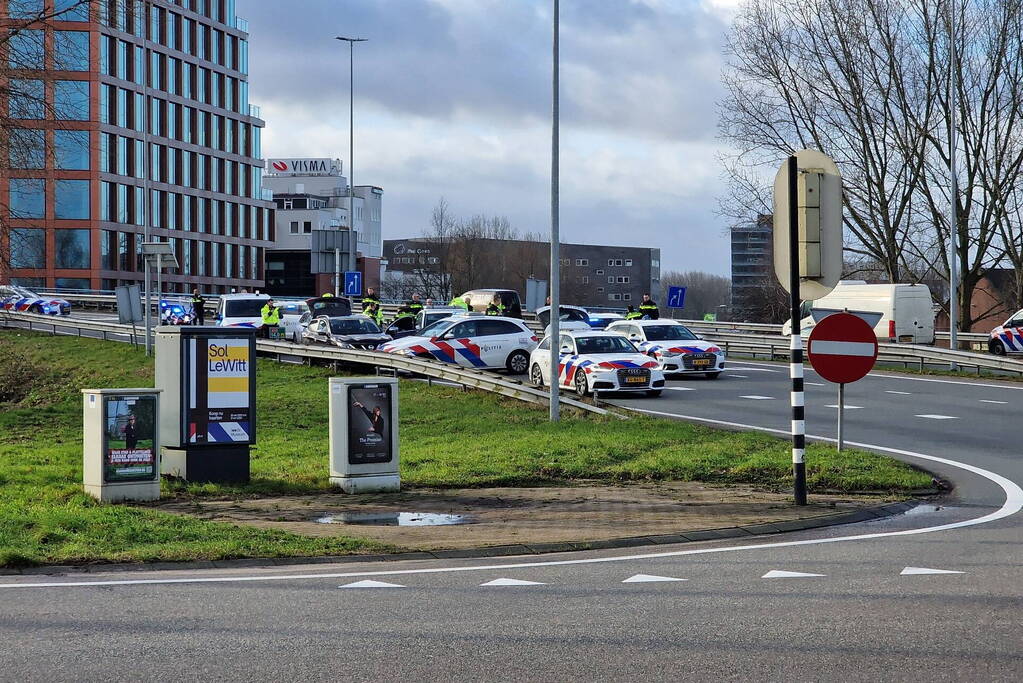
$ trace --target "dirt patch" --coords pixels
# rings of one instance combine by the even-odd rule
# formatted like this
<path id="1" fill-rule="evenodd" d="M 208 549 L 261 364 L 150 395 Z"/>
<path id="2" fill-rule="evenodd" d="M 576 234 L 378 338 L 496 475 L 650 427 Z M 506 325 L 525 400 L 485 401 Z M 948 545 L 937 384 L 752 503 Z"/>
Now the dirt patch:
<path id="1" fill-rule="evenodd" d="M 770 493 L 742 487 L 717 487 L 694 483 L 662 483 L 614 487 L 604 486 L 468 489 L 412 489 L 395 494 L 327 495 L 236 500 L 166 501 L 155 505 L 159 510 L 254 527 L 280 529 L 307 536 L 354 536 L 372 539 L 409 549 L 427 550 L 460 549 L 500 545 L 595 541 L 794 520 L 852 510 L 894 500 L 882 497 L 813 495 L 811 505 L 800 507 L 791 503 L 791 494 Z M 319 523 L 318 519 L 356 513 L 385 517 L 400 512 L 431 513 L 465 516 L 471 524 L 435 526 L 382 526 Z"/>

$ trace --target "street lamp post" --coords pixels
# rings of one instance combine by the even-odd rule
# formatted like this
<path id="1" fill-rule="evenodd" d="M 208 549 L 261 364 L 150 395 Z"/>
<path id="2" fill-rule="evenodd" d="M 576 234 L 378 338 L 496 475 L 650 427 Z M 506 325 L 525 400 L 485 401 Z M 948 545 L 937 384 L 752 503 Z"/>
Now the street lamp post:
<path id="1" fill-rule="evenodd" d="M 359 42 L 365 42 L 369 39 L 336 36 L 336 40 L 348 42 L 350 49 L 350 110 L 349 115 L 350 131 L 349 178 L 349 227 L 350 247 L 349 270 L 356 271 L 356 253 L 357 243 L 354 220 L 354 137 L 353 133 L 354 129 L 354 43 Z"/>
<path id="2" fill-rule="evenodd" d="M 550 384 L 549 417 L 552 422 L 559 420 L 560 343 L 560 255 L 559 232 L 559 0 L 553 0 L 552 83 L 552 154 L 551 177 L 551 224 L 550 247 L 550 287 L 551 295 L 550 310 Z"/>
<path id="3" fill-rule="evenodd" d="M 951 350 L 958 350 L 959 285 L 958 260 L 959 254 L 958 233 L 957 196 L 958 195 L 956 154 L 957 144 L 957 116 L 958 98 L 956 38 L 954 29 L 955 25 L 956 2 L 952 0 L 949 4 L 949 23 L 948 27 L 950 56 L 949 61 L 948 121 L 949 129 L 949 169 L 950 181 L 949 204 L 949 228 L 950 232 L 949 257 L 949 290 L 950 346 Z M 953 370 L 958 369 L 954 359 L 949 366 Z"/>

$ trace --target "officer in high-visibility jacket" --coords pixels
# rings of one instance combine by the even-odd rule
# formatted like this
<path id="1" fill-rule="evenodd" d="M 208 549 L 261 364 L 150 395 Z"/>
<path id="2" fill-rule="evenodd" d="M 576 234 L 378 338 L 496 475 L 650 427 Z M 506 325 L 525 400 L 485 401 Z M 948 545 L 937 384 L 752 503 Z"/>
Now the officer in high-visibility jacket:
<path id="1" fill-rule="evenodd" d="M 461 308 L 467 311 L 469 310 L 469 297 L 467 296 L 463 298 L 456 296 L 450 301 L 449 306 Z"/>
<path id="2" fill-rule="evenodd" d="M 262 325 L 261 332 L 264 337 L 269 338 L 271 328 L 275 328 L 279 326 L 280 320 L 280 309 L 276 307 L 274 302 L 271 298 L 261 309 L 261 313 Z"/>
<path id="3" fill-rule="evenodd" d="M 408 306 L 404 306 L 399 309 L 395 318 L 392 323 L 399 331 L 406 331 L 413 330 L 415 326 L 415 315 Z"/>
<path id="4" fill-rule="evenodd" d="M 202 297 L 198 288 L 193 290 L 191 301 L 193 312 L 193 324 L 198 325 L 204 325 L 204 316 L 206 299 Z"/>
<path id="5" fill-rule="evenodd" d="M 659 310 L 655 302 L 651 299 L 649 294 L 646 292 L 643 296 L 643 300 L 638 309 L 641 315 L 645 319 L 655 320 L 659 319 Z"/>
<path id="6" fill-rule="evenodd" d="M 644 315 L 635 309 L 631 304 L 628 307 L 626 315 L 624 317 L 625 320 L 634 320 L 641 319 Z"/>
<path id="7" fill-rule="evenodd" d="M 364 310 L 363 314 L 368 316 L 372 320 L 382 329 L 385 327 L 385 316 L 379 305 L 371 302 Z"/>
<path id="8" fill-rule="evenodd" d="M 406 306 L 412 313 L 414 316 L 424 309 L 424 305 L 421 301 L 420 296 L 417 292 L 412 295 L 412 300 L 407 303 Z"/>
<path id="9" fill-rule="evenodd" d="M 363 312 L 366 312 L 370 305 L 373 304 L 379 306 L 380 301 L 373 288 L 369 287 L 362 299 L 362 306 Z"/>
<path id="10" fill-rule="evenodd" d="M 492 316 L 501 316 L 505 315 L 506 309 L 501 299 L 500 295 L 496 295 L 485 311 L 485 315 Z"/>

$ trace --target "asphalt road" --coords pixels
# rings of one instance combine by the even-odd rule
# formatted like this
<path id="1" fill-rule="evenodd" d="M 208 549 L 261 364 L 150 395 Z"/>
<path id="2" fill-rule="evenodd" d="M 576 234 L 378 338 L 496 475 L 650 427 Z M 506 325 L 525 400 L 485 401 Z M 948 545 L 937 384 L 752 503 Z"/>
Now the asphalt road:
<path id="1" fill-rule="evenodd" d="M 947 506 L 869 523 L 737 541 L 520 558 L 79 575 L 0 577 L 0 678 L 8 680 L 195 679 L 240 680 L 657 680 L 1021 680 L 1023 674 L 1023 528 L 1020 524 L 1023 472 L 1016 446 L 1019 384 L 875 374 L 848 388 L 847 440 L 900 450 L 896 456 L 925 465 L 958 485 Z M 643 411 L 787 431 L 789 415 L 787 367 L 780 364 L 736 362 L 720 380 L 678 379 L 661 398 L 615 398 L 614 402 Z M 808 372 L 807 423 L 810 434 L 834 436 L 836 391 Z M 624 582 L 637 575 L 651 575 L 680 581 Z M 500 579 L 535 582 L 522 585 L 481 585 Z M 772 578 L 777 571 L 820 575 Z M 961 573 L 917 574 L 910 567 Z M 393 586 L 351 586 L 366 579 Z"/>

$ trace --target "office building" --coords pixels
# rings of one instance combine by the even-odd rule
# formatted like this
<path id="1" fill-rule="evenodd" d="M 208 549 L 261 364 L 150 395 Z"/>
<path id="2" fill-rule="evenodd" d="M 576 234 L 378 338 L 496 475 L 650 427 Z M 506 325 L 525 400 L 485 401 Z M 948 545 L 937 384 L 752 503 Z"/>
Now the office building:
<path id="1" fill-rule="evenodd" d="M 769 215 L 760 215 L 755 221 L 731 227 L 731 305 L 730 318 L 734 320 L 753 320 L 763 315 L 766 300 L 772 297 L 775 289 L 773 281 L 773 217 Z"/>
<path id="2" fill-rule="evenodd" d="M 363 274 L 363 287 L 378 286 L 383 246 L 381 220 L 383 189 L 367 185 L 351 187 L 342 171 L 342 161 L 328 158 L 283 158 L 268 160 L 262 187 L 272 194 L 275 205 L 275 242 L 266 252 L 266 291 L 275 295 L 309 296 L 335 290 L 336 273 L 351 270 L 350 227 L 354 225 L 356 249 L 355 269 Z M 354 218 L 349 220 L 349 201 L 354 203 Z"/>
<path id="3" fill-rule="evenodd" d="M 272 204 L 263 196 L 259 110 L 248 103 L 248 39 L 246 22 L 236 17 L 234 0 L 95 0 L 81 5 L 75 0 L 0 0 L 0 16 L 9 28 L 43 12 L 69 10 L 18 32 L 8 57 L 13 93 L 6 105 L 27 145 L 38 147 L 41 153 L 1 159 L 7 179 L 0 191 L 10 235 L 0 249 L 9 254 L 10 280 L 32 286 L 100 290 L 145 279 L 141 251 L 143 240 L 171 242 L 181 268 L 164 273 L 164 290 L 182 292 L 198 287 L 210 293 L 263 286 L 263 250 L 272 244 Z"/>

